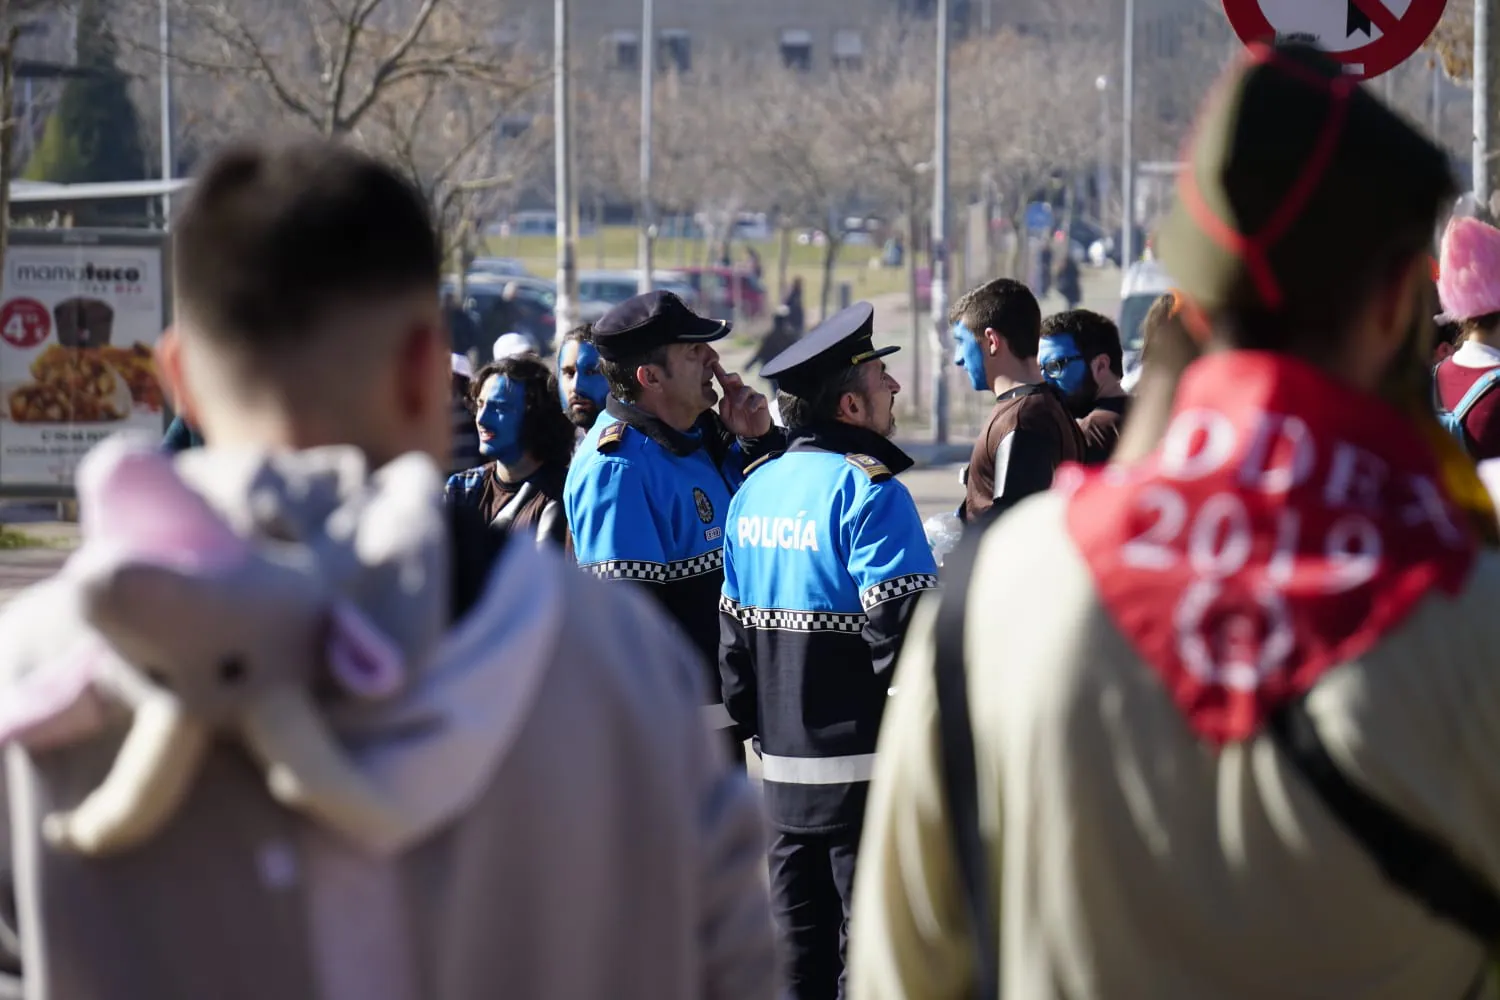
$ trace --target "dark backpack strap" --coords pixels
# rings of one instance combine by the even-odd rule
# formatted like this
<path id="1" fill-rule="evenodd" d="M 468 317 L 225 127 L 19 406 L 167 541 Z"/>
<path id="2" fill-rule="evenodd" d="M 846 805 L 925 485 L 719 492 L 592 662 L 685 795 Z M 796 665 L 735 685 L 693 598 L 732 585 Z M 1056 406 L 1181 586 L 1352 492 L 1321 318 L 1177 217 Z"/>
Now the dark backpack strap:
<path id="1" fill-rule="evenodd" d="M 945 561 L 941 576 L 942 588 L 935 631 L 935 684 L 939 716 L 942 779 L 950 817 L 962 891 L 969 917 L 976 964 L 977 1000 L 996 1000 L 999 996 L 999 926 L 990 901 L 990 865 L 979 822 L 978 784 L 965 661 L 966 607 L 973 570 L 983 530 L 969 530 Z"/>
<path id="2" fill-rule="evenodd" d="M 1304 697 L 1281 707 L 1271 719 L 1270 730 L 1277 745 L 1343 827 L 1372 858 L 1387 878 L 1437 916 L 1471 933 L 1487 951 L 1500 939 L 1500 899 L 1480 875 L 1431 835 L 1419 829 L 1347 779 L 1325 747 L 1307 710 Z"/>
<path id="3" fill-rule="evenodd" d="M 508 532 L 488 525 L 478 507 L 450 502 L 447 506 L 450 538 L 450 583 L 451 621 L 457 622 L 477 603 L 485 588 L 492 569 L 499 559 L 508 538 Z"/>

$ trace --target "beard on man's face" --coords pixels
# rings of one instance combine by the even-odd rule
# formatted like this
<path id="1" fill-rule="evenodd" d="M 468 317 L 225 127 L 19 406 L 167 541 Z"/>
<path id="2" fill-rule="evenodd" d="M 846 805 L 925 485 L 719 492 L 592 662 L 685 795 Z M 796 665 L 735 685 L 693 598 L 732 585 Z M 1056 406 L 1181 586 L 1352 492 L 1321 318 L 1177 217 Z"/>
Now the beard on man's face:
<path id="1" fill-rule="evenodd" d="M 1092 370 L 1087 370 L 1081 383 L 1071 392 L 1065 396 L 1065 403 L 1071 415 L 1076 419 L 1080 419 L 1088 415 L 1096 406 L 1099 393 L 1099 387 Z"/>
<path id="2" fill-rule="evenodd" d="M 586 430 L 591 428 L 597 420 L 599 414 L 599 410 L 592 400 L 579 396 L 574 396 L 570 400 L 566 413 L 570 421 L 576 426 Z"/>

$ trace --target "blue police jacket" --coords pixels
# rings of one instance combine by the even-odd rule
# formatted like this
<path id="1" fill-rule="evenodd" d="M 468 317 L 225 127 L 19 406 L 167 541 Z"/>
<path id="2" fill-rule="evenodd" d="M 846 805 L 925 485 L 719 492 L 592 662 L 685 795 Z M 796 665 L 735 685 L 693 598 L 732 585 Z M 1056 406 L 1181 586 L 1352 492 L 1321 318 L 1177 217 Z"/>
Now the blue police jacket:
<path id="1" fill-rule="evenodd" d="M 757 465 L 731 503 L 726 527 L 719 663 L 726 709 L 739 727 L 757 738 L 769 816 L 778 829 L 798 833 L 833 833 L 859 827 L 892 669 L 918 596 L 937 585 L 937 571 L 915 503 L 895 475 L 911 466 L 912 460 L 886 438 L 839 422 L 794 430 L 786 453 Z"/>
<path id="2" fill-rule="evenodd" d="M 691 433 L 681 433 L 639 409 L 612 397 L 595 425 L 575 453 L 565 484 L 565 507 L 580 568 L 608 581 L 625 581 L 647 586 L 704 654 L 712 702 L 720 702 L 717 663 L 719 632 L 717 604 L 723 580 L 723 534 L 731 496 L 743 481 L 746 466 L 786 444 L 779 428 L 759 439 L 736 439 L 712 411 L 704 413 Z"/>

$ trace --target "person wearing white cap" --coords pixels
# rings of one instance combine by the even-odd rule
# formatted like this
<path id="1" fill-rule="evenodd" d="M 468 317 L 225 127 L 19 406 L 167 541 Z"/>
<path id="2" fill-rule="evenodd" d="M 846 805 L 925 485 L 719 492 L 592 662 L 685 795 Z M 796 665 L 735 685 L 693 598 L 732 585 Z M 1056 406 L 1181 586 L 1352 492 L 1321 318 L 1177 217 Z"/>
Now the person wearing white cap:
<path id="1" fill-rule="evenodd" d="M 493 346 L 493 360 L 497 362 L 527 354 L 535 353 L 535 349 L 530 339 L 518 332 L 508 332 L 498 337 Z"/>
<path id="2" fill-rule="evenodd" d="M 466 354 L 451 353 L 451 374 L 453 444 L 450 473 L 461 472 L 479 463 L 480 459 L 479 438 L 469 400 L 472 371 L 471 361 Z"/>

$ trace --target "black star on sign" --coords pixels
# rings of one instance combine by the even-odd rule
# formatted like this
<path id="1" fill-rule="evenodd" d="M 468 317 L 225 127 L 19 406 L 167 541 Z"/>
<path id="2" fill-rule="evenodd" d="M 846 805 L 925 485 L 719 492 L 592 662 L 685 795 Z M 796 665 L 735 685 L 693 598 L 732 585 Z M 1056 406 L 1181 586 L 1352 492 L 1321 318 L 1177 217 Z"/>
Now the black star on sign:
<path id="1" fill-rule="evenodd" d="M 1362 32 L 1368 37 L 1372 37 L 1372 21 L 1353 0 L 1347 0 L 1346 38 L 1357 32 Z"/>

